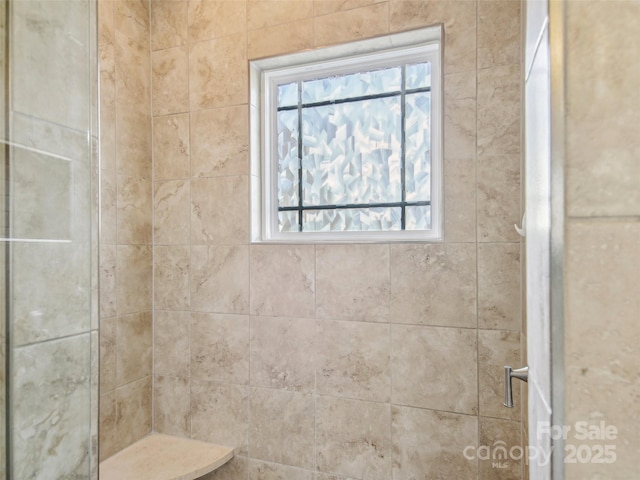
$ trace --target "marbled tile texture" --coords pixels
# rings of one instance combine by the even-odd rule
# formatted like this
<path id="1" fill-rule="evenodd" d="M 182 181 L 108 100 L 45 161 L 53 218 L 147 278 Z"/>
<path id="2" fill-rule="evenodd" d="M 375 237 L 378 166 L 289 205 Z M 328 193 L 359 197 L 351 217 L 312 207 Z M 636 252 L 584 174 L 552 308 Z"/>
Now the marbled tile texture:
<path id="1" fill-rule="evenodd" d="M 494 406 L 503 361 L 513 361 L 519 339 L 519 244 L 510 226 L 519 220 L 519 6 L 508 0 L 478 4 L 474 1 L 318 0 L 270 1 L 155 0 L 149 4 L 151 21 L 112 23 L 106 13 L 101 38 L 106 58 L 114 43 L 115 74 L 105 61 L 103 77 L 122 86 L 122 100 L 119 88 L 107 89 L 103 101 L 114 104 L 116 123 L 127 127 L 144 106 L 154 115 L 120 137 L 115 128 L 115 161 L 109 164 L 104 220 L 114 231 L 104 257 L 104 316 L 127 318 L 154 309 L 153 380 L 154 430 L 236 446 L 238 457 L 208 479 L 289 479 L 320 480 L 350 479 L 477 478 L 478 465 L 461 454 L 466 445 L 478 446 L 481 415 L 504 418 L 486 430 L 492 439 L 518 422 Z M 435 24 L 445 25 L 444 152 L 445 240 L 440 244 L 284 245 L 250 245 L 248 216 L 250 200 L 247 60 Z M 118 385 L 118 372 L 141 391 L 148 367 L 133 367 L 108 352 L 120 346 L 122 320 L 109 322 L 104 317 L 104 423 L 118 441 L 103 440 L 112 452 L 145 426 L 144 397 L 123 403 L 127 385 Z M 117 193 L 132 184 L 153 195 L 153 201 L 120 202 L 130 210 L 121 213 Z M 152 248 L 139 214 L 152 205 Z M 151 54 L 146 56 L 134 46 L 146 31 L 150 36 Z M 124 102 L 134 93 L 139 96 L 128 111 Z M 127 2 L 112 11 L 117 18 Z M 130 422 L 121 434 L 118 423 Z"/>

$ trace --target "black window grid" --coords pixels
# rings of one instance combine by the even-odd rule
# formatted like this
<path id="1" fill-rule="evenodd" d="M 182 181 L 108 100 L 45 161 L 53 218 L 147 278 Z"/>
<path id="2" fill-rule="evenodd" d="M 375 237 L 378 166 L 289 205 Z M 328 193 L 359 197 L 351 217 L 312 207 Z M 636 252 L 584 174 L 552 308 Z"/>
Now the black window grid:
<path id="1" fill-rule="evenodd" d="M 431 86 L 425 87 L 406 89 L 406 65 L 401 65 L 401 86 L 400 90 L 382 93 L 315 102 L 303 103 L 302 98 L 302 80 L 297 81 L 297 104 L 279 107 L 276 112 L 297 110 L 298 130 L 297 140 L 298 160 L 298 205 L 290 206 L 278 206 L 278 212 L 297 211 L 298 231 L 303 232 L 303 212 L 307 211 L 376 208 L 401 208 L 401 231 L 406 230 L 406 208 L 416 206 L 430 206 L 432 201 L 406 201 L 406 150 L 405 146 L 406 132 L 406 96 L 414 93 L 431 92 Z M 302 159 L 303 153 L 302 126 L 302 109 L 356 102 L 384 98 L 397 97 L 401 97 L 401 139 L 400 143 L 401 153 L 401 164 L 400 168 L 401 184 L 401 202 L 376 202 L 353 204 L 339 204 L 303 205 L 303 176 Z"/>

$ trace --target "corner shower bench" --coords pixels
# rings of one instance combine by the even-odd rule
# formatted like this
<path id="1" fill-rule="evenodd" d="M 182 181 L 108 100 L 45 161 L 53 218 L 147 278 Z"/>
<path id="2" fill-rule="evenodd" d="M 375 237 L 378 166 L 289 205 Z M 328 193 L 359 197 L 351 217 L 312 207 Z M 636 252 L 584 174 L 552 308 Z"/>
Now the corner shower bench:
<path id="1" fill-rule="evenodd" d="M 233 448 L 183 438 L 160 434 L 150 434 L 99 464 L 100 480 L 194 480 L 220 467 L 230 460 L 234 454 Z"/>

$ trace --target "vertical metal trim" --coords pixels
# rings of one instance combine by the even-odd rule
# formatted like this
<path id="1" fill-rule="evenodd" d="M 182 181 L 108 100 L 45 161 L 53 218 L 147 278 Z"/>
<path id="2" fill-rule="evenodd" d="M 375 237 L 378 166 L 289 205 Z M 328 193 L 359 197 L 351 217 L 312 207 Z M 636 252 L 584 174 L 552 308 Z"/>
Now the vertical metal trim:
<path id="1" fill-rule="evenodd" d="M 549 26 L 551 83 L 550 87 L 551 101 L 551 237 L 550 277 L 551 289 L 550 295 L 551 345 L 551 391 L 552 425 L 565 425 L 565 404 L 564 331 L 564 244 L 565 214 L 564 181 L 566 112 L 566 40 L 566 2 L 549 1 Z M 552 453 L 551 477 L 555 480 L 561 480 L 565 477 L 564 454 L 565 443 L 563 438 L 552 440 Z"/>

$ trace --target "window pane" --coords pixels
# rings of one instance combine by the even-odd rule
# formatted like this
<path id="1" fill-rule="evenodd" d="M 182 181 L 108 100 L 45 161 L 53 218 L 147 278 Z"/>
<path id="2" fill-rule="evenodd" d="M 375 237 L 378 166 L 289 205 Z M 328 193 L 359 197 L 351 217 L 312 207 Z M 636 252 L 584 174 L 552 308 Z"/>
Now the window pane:
<path id="1" fill-rule="evenodd" d="M 364 231 L 376 231 L 401 230 L 401 208 L 364 208 L 362 209 L 347 209 L 303 211 L 303 231 L 308 232 Z"/>
<path id="2" fill-rule="evenodd" d="M 298 219 L 298 211 L 284 211 L 282 212 L 278 212 L 279 228 L 279 232 L 299 232 Z"/>
<path id="3" fill-rule="evenodd" d="M 342 205 L 347 204 L 394 202 L 401 201 L 400 161 L 401 114 L 399 97 L 378 99 L 302 109 L 303 131 L 303 205 Z"/>
<path id="4" fill-rule="evenodd" d="M 430 91 L 406 95 L 405 142 L 405 163 L 406 201 L 426 201 L 431 199 L 431 137 L 431 112 Z"/>
<path id="5" fill-rule="evenodd" d="M 302 85 L 302 103 L 309 103 L 379 94 L 388 92 L 399 91 L 401 87 L 401 67 L 392 67 L 379 70 L 342 75 L 306 81 Z"/>
<path id="6" fill-rule="evenodd" d="M 288 84 L 278 85 L 278 100 L 277 107 L 283 107 L 297 105 L 298 101 L 298 82 L 294 82 Z"/>
<path id="7" fill-rule="evenodd" d="M 405 230 L 427 230 L 431 229 L 431 206 L 410 206 L 406 207 L 405 216 Z"/>
<path id="8" fill-rule="evenodd" d="M 292 110 L 290 111 L 282 111 L 277 113 L 278 159 L 278 201 L 280 206 L 292 206 L 298 204 L 299 167 L 298 152 L 298 110 Z"/>
<path id="9" fill-rule="evenodd" d="M 431 86 L 431 63 L 427 62 L 428 63 L 421 63 L 406 66 L 405 77 L 406 75 L 405 85 L 406 83 L 406 89 L 411 89 L 429 87 Z"/>

